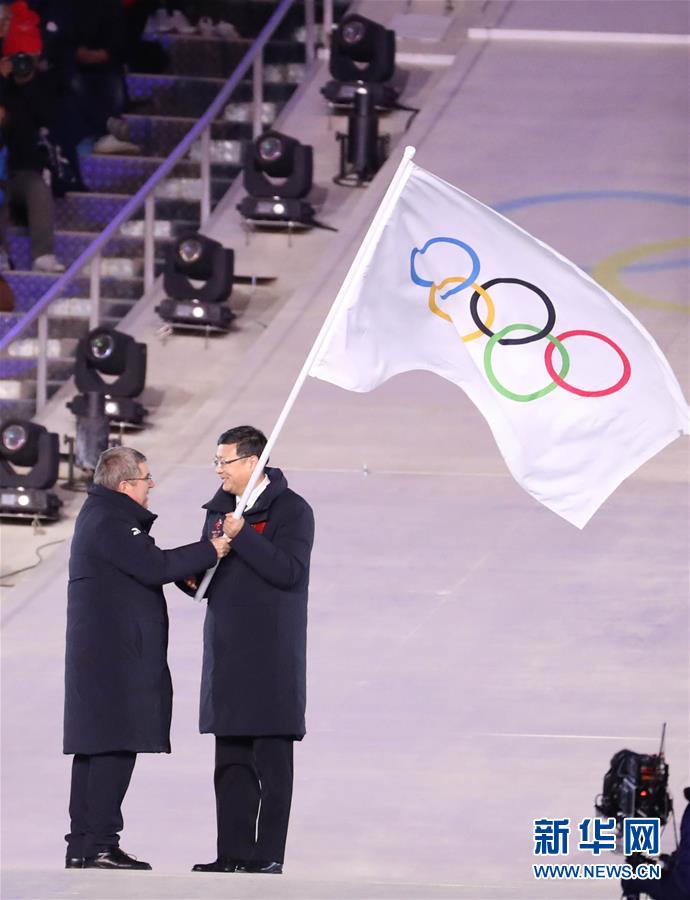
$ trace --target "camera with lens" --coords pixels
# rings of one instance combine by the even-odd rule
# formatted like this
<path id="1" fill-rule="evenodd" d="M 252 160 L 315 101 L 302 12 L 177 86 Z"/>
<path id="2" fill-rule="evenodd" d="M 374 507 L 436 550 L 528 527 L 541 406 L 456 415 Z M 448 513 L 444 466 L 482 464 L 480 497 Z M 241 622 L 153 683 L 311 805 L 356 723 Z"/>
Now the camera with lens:
<path id="1" fill-rule="evenodd" d="M 12 75 L 24 78 L 29 77 L 35 71 L 35 58 L 30 54 L 22 52 L 12 55 L 10 58 L 12 69 Z"/>

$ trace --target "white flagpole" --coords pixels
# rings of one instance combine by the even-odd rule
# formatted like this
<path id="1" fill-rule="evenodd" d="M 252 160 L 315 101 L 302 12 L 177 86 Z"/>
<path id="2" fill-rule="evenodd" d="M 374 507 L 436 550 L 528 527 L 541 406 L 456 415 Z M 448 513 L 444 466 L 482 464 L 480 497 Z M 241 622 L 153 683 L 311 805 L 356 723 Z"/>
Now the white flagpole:
<path id="1" fill-rule="evenodd" d="M 246 506 L 249 497 L 259 479 L 266 462 L 303 385 L 316 357 L 334 325 L 343 304 L 349 293 L 351 285 L 362 269 L 366 267 L 401 192 L 411 173 L 411 161 L 416 151 L 413 146 L 405 146 L 402 158 L 343 282 L 286 401 L 251 477 L 233 513 L 235 519 L 240 518 Z M 195 600 L 201 601 L 218 566 L 218 562 L 207 570 L 195 595 Z"/>

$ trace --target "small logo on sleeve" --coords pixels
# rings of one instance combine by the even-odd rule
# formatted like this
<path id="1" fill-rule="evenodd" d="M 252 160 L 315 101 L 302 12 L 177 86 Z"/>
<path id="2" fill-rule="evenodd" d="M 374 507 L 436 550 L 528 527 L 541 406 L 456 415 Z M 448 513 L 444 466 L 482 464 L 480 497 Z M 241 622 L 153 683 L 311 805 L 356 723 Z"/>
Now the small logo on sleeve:
<path id="1" fill-rule="evenodd" d="M 136 527 L 132 527 L 131 530 L 132 535 L 135 536 L 140 534 L 141 532 L 141 530 L 140 529 Z"/>

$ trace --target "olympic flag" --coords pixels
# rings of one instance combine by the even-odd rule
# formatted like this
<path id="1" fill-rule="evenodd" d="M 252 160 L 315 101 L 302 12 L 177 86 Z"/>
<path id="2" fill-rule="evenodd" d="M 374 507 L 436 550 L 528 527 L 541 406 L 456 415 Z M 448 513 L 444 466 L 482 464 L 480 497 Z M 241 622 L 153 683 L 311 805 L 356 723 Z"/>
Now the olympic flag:
<path id="1" fill-rule="evenodd" d="M 434 372 L 462 388 L 484 416 L 512 475 L 532 496 L 581 529 L 610 494 L 630 474 L 679 435 L 689 433 L 690 414 L 678 382 L 656 342 L 621 303 L 560 254 L 486 206 L 406 159 L 396 176 L 397 182 L 376 230 L 372 226 L 339 293 L 308 374 L 352 391 L 369 391 L 397 373 L 420 369 Z"/>

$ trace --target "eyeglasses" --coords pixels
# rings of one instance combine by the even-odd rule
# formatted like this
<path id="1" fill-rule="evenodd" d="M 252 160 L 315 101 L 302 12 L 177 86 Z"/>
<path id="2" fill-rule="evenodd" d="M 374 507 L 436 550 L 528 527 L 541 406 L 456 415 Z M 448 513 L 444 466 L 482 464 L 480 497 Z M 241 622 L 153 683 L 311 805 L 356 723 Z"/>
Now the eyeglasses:
<path id="1" fill-rule="evenodd" d="M 150 483 L 153 483 L 153 478 L 151 474 L 150 473 L 145 476 L 136 478 L 125 479 L 129 482 L 142 481 L 146 481 Z"/>
<path id="2" fill-rule="evenodd" d="M 212 462 L 214 467 L 223 467 L 228 466 L 233 463 L 239 460 L 243 459 L 248 458 L 248 455 L 244 455 L 228 460 L 216 457 L 213 458 Z"/>

